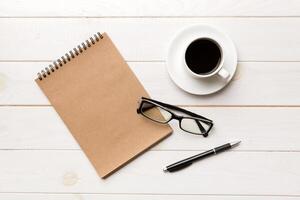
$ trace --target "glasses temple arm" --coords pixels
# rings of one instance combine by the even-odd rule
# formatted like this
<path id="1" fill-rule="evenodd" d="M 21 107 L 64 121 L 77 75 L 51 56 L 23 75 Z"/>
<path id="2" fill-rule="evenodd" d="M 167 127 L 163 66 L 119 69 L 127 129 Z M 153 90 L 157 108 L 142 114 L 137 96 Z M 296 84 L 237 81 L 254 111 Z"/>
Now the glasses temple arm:
<path id="1" fill-rule="evenodd" d="M 209 119 L 202 116 L 189 111 L 176 106 L 161 102 L 160 102 L 156 100 L 151 99 L 143 97 L 141 98 L 146 99 L 148 99 L 146 100 L 152 101 L 165 107 L 169 108 L 182 112 L 186 114 L 188 114 L 194 117 L 197 117 L 202 119 L 207 120 L 211 122 L 213 121 Z"/>

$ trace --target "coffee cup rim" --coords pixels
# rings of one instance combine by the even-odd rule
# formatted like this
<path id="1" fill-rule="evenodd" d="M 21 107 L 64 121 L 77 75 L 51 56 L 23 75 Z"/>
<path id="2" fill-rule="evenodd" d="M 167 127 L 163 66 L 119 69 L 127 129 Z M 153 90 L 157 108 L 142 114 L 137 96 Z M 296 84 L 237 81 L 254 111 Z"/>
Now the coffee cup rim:
<path id="1" fill-rule="evenodd" d="M 189 73 L 195 77 L 200 78 L 206 78 L 211 77 L 215 75 L 220 71 L 223 66 L 224 62 L 224 54 L 223 49 L 219 42 L 214 38 L 209 36 L 202 36 L 204 37 L 199 37 L 195 39 L 188 43 L 188 44 L 185 49 L 184 54 L 184 59 L 183 57 L 185 67 Z M 189 46 L 189 45 L 198 40 L 202 40 L 200 39 L 206 39 L 211 41 L 215 43 L 218 47 L 221 53 L 221 58 L 218 64 L 218 68 L 217 66 L 212 72 L 205 74 L 198 74 L 192 71 L 188 66 L 185 59 L 185 55 L 186 51 Z"/>

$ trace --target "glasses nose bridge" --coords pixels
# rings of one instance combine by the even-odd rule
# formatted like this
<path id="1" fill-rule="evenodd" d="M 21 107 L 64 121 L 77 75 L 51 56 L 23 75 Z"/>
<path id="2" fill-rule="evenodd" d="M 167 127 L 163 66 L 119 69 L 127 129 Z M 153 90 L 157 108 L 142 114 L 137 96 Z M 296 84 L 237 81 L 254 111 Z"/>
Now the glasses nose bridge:
<path id="1" fill-rule="evenodd" d="M 182 118 L 183 117 L 174 113 L 171 114 L 173 115 L 172 118 L 178 120 L 179 122 Z"/>

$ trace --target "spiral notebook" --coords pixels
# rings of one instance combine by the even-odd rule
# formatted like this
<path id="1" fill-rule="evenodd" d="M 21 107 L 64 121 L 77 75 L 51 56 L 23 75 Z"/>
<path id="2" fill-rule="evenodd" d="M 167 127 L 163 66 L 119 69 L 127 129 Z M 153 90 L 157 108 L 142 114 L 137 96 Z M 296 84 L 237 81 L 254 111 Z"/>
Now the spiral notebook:
<path id="1" fill-rule="evenodd" d="M 95 168 L 99 175 L 103 178 L 107 176 L 141 153 L 167 136 L 172 132 L 171 128 L 167 126 L 158 125 L 136 114 L 137 102 L 141 96 L 149 96 L 118 51 L 106 33 L 102 34 L 98 33 L 63 56 L 40 72 L 35 80 L 61 118 L 81 147 Z"/>

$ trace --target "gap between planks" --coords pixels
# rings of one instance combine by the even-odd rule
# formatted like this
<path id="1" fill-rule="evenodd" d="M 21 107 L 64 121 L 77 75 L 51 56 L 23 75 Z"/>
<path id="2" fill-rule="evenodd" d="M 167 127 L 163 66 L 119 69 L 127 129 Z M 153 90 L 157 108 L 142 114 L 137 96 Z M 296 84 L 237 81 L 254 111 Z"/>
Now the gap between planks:
<path id="1" fill-rule="evenodd" d="M 237 62 L 240 63 L 300 63 L 300 60 L 284 60 L 280 61 L 262 60 L 241 60 Z M 0 60 L 0 63 L 23 63 L 21 62 L 28 63 L 43 63 L 47 62 L 51 63 L 54 61 L 52 60 Z M 165 63 L 165 60 L 124 60 L 128 63 Z"/>
<path id="2" fill-rule="evenodd" d="M 300 105 L 177 105 L 175 106 L 184 107 L 200 107 L 198 108 L 205 107 L 212 108 L 216 107 L 217 108 L 299 108 L 300 106 Z M 0 104 L 0 107 L 52 107 L 52 105 L 44 104 L 23 104 Z"/>
<path id="3" fill-rule="evenodd" d="M 248 153 L 246 152 L 257 153 L 300 153 L 300 150 L 240 150 L 232 149 L 229 151 L 235 152 L 239 152 L 244 153 L 242 152 Z M 37 149 L 29 148 L 28 149 L 22 148 L 15 149 L 11 148 L 5 148 L 1 149 L 0 147 L 0 151 L 79 151 L 83 152 L 82 149 L 45 149 L 35 148 Z M 148 152 L 189 152 L 202 151 L 206 151 L 212 149 L 210 148 L 208 149 L 167 149 L 150 149 L 146 151 Z"/>
<path id="4" fill-rule="evenodd" d="M 236 197 L 282 197 L 300 197 L 300 195 L 283 195 L 263 194 L 208 194 L 210 193 L 205 194 L 201 193 L 202 194 L 191 194 L 171 193 L 96 193 L 98 192 L 92 193 L 86 193 L 74 192 L 70 193 L 66 192 L 22 192 L 0 192 L 0 194 L 58 194 L 56 195 L 63 194 L 73 194 L 92 195 L 117 195 L 129 195 L 144 196 L 148 195 L 157 196 L 219 196 L 217 197 L 222 196 L 231 197 L 229 196 Z"/>
<path id="5" fill-rule="evenodd" d="M 198 19 L 205 18 L 232 18 L 251 18 L 255 19 L 262 18 L 266 19 L 267 18 L 273 19 L 280 18 L 300 18 L 300 16 L 296 15 L 297 16 L 281 16 L 277 15 L 279 16 L 0 16 L 1 19 L 23 19 L 21 18 L 28 19 L 54 19 L 86 19 L 90 18 L 92 19 L 103 18 L 108 19 L 106 18 L 121 19 L 130 19 L 145 18 L 150 19 L 152 18 L 157 19 L 157 18 L 161 19 L 165 19 L 172 18 L 170 19 L 179 18 L 200 18 Z"/>

